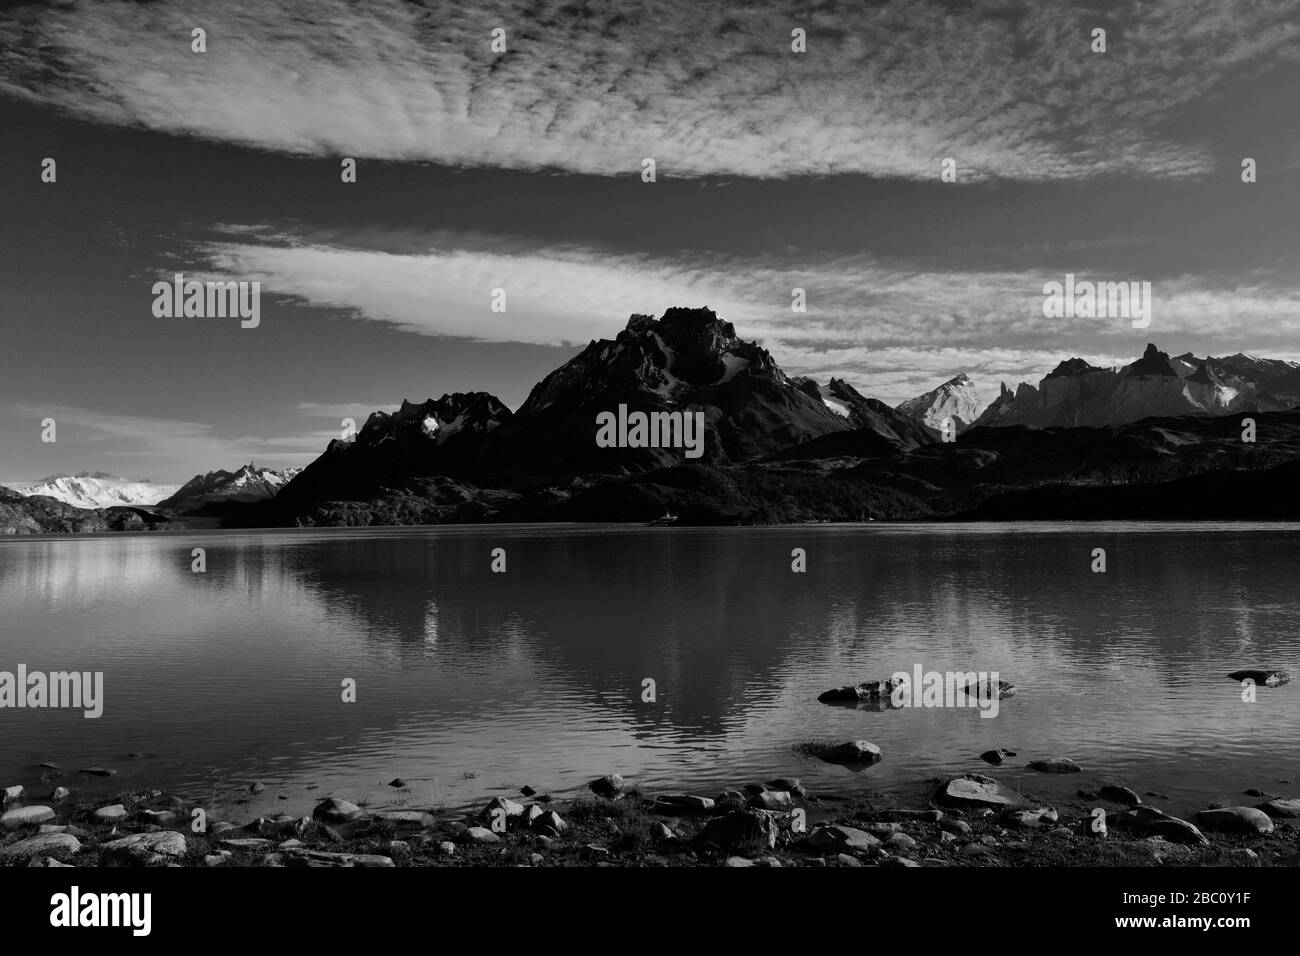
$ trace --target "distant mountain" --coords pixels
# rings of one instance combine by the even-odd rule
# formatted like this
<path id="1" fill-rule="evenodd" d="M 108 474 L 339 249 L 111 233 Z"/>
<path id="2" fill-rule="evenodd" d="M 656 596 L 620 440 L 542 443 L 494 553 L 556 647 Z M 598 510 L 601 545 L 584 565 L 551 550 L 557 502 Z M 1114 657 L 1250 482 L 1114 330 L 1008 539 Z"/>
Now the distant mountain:
<path id="1" fill-rule="evenodd" d="M 212 505 L 233 502 L 251 502 L 264 500 L 273 496 L 303 469 L 293 468 L 278 470 L 257 467 L 251 462 L 234 471 L 218 470 L 196 476 L 178 488 L 172 486 L 173 494 L 158 503 L 160 507 L 183 512 L 197 511 Z"/>
<path id="2" fill-rule="evenodd" d="M 1272 411 L 1288 409 L 1300 403 L 1300 364 L 1236 354 L 1225 358 L 1197 358 L 1189 353 L 1173 358 L 1149 343 L 1141 359 L 1119 369 L 1097 368 L 1078 358 L 1063 361 L 1036 387 L 1023 383 L 1013 392 L 1003 384 L 1000 394 L 976 421 L 975 425 L 1086 426 L 1105 426 L 1137 421 L 1151 416 L 1222 415 L 1245 411 Z"/>
<path id="3" fill-rule="evenodd" d="M 93 509 L 113 506 L 154 505 L 176 492 L 177 486 L 155 484 L 147 480 L 135 481 L 101 472 L 83 472 L 72 475 L 62 474 L 49 476 L 33 483 L 10 486 L 12 490 L 25 497 L 46 496 L 78 508 Z"/>
<path id="4" fill-rule="evenodd" d="M 988 405 L 978 396 L 974 384 L 963 371 L 935 389 L 897 405 L 896 411 L 923 426 L 932 437 L 941 438 L 945 421 L 951 421 L 956 433 L 964 433 L 969 425 L 976 421 Z"/>

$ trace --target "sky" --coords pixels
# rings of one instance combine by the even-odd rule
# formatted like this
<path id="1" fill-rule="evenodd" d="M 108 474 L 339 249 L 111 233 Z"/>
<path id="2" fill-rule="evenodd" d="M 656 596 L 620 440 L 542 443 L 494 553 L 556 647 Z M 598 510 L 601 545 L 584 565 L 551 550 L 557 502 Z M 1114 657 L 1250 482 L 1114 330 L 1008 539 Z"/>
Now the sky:
<path id="1" fill-rule="evenodd" d="M 631 314 L 707 305 L 766 347 L 787 373 L 840 378 L 893 405 L 966 371 L 986 401 L 1002 383 L 1035 382 L 1068 356 L 1107 366 L 1132 362 L 1150 340 L 1167 352 L 1300 358 L 1300 0 L 1249 2 L 759 2 L 737 9 L 682 0 L 617 3 L 224 2 L 11 3 L 0 14 L 0 483 L 90 469 L 169 483 L 252 460 L 273 467 L 307 464 L 340 432 L 341 419 L 457 391 L 488 390 L 516 408 L 538 380 L 596 338 L 614 338 Z M 179 272 L 189 278 L 261 282 L 261 323 L 244 329 L 237 318 L 155 317 L 153 283 Z M 1127 318 L 1046 318 L 1042 286 L 1071 274 L 1096 281 L 1150 281 L 1152 325 L 1136 330 Z M 356 182 L 341 182 L 342 159 L 356 159 Z M 805 289 L 807 312 L 791 310 L 792 289 Z M 41 441 L 43 419 L 57 422 L 56 442 Z M 494 288 L 506 290 L 506 312 L 491 311 Z M 1256 182 L 1241 181 L 1245 157 L 1255 160 Z M 44 159 L 55 159 L 56 181 L 42 182 Z M 643 159 L 655 160 L 655 182 L 642 181 Z M 193 29 L 204 29 L 206 53 L 193 50 Z M 957 181 L 942 181 L 943 160 L 952 158 Z M 1094 52 L 1094 29 L 1105 30 L 1106 52 Z M 805 51 L 792 50 L 792 30 L 804 30 Z"/>

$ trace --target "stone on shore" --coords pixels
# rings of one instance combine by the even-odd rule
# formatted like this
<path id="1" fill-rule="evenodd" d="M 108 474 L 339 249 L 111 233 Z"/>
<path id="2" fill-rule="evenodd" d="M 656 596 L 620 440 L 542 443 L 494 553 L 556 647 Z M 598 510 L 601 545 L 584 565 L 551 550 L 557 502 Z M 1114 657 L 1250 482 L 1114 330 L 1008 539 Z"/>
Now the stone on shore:
<path id="1" fill-rule="evenodd" d="M 93 813 L 93 816 L 96 821 L 103 824 L 115 824 L 121 822 L 127 818 L 128 814 L 126 808 L 121 804 L 114 804 L 96 809 Z"/>
<path id="2" fill-rule="evenodd" d="M 81 843 L 75 836 L 65 833 L 45 833 L 28 838 L 0 848 L 0 861 L 25 860 L 40 856 L 73 855 L 81 851 Z"/>
<path id="3" fill-rule="evenodd" d="M 363 812 L 359 806 L 346 800 L 335 797 L 330 797 L 317 804 L 312 813 L 314 819 L 330 823 L 338 823 L 351 821 L 361 816 Z"/>
<path id="4" fill-rule="evenodd" d="M 3 799 L 0 805 L 6 806 L 12 803 L 21 801 L 27 798 L 27 794 L 24 787 L 20 785 L 15 785 L 4 789 L 3 794 Z"/>
<path id="5" fill-rule="evenodd" d="M 846 826 L 835 825 L 818 827 L 811 831 L 806 839 L 808 845 L 820 851 L 841 851 L 849 850 L 865 851 L 882 846 L 882 840 L 863 830 Z"/>
<path id="6" fill-rule="evenodd" d="M 525 813 L 524 805 L 500 796 L 494 798 L 479 812 L 478 819 L 482 822 L 490 824 L 497 819 L 501 819 L 508 825 L 521 820 Z"/>
<path id="7" fill-rule="evenodd" d="M 567 823 L 555 810 L 550 810 L 544 812 L 533 821 L 533 829 L 539 832 L 544 829 L 548 829 L 557 834 L 563 833 L 569 828 Z"/>
<path id="8" fill-rule="evenodd" d="M 500 842 L 500 837 L 492 831 L 483 827 L 470 827 L 463 831 L 460 836 L 462 842 L 470 843 L 493 844 Z"/>
<path id="9" fill-rule="evenodd" d="M 1272 817 L 1279 818 L 1293 818 L 1300 817 L 1300 798 L 1274 798 L 1258 805 L 1258 808 Z"/>
<path id="10" fill-rule="evenodd" d="M 665 809 L 696 813 L 701 813 L 713 810 L 715 806 L 715 800 L 703 796 L 679 794 L 670 794 L 657 797 L 655 805 L 657 809 Z"/>
<path id="11" fill-rule="evenodd" d="M 357 867 L 390 868 L 396 865 L 391 857 L 378 854 L 365 854 L 292 848 L 284 851 L 284 861 L 286 865 L 293 866 L 320 867 Z"/>
<path id="12" fill-rule="evenodd" d="M 1132 830 L 1161 837 L 1165 840 L 1180 843 L 1208 845 L 1209 841 L 1194 824 L 1168 814 L 1150 806 L 1141 806 L 1132 809 L 1108 815 L 1108 822 L 1113 828 Z"/>
<path id="13" fill-rule="evenodd" d="M 978 774 L 967 774 L 948 781 L 941 789 L 938 795 L 939 802 L 952 806 L 968 807 L 1011 808 L 1020 804 L 1020 799 L 992 778 Z"/>
<path id="14" fill-rule="evenodd" d="M 1197 824 L 1206 829 L 1237 833 L 1256 834 L 1273 832 L 1274 825 L 1270 817 L 1262 810 L 1250 807 L 1239 806 L 1235 807 L 1211 809 L 1199 812 L 1196 817 Z"/>
<path id="15" fill-rule="evenodd" d="M 69 789 L 65 787 L 59 786 L 52 791 L 49 797 L 50 800 L 55 802 L 64 800 L 72 794 Z"/>
<path id="16" fill-rule="evenodd" d="M 174 831 L 158 831 L 149 833 L 135 834 L 103 844 L 101 849 L 106 859 L 140 865 L 150 865 L 184 857 L 187 851 L 186 837 L 182 834 Z"/>
<path id="17" fill-rule="evenodd" d="M 7 829 L 19 829 L 25 827 L 36 826 L 54 819 L 56 814 L 50 807 L 34 805 L 15 808 L 4 812 L 0 819 L 0 824 Z"/>
<path id="18" fill-rule="evenodd" d="M 751 809 L 731 812 L 711 820 L 700 830 L 695 839 L 701 843 L 713 843 L 725 849 L 731 849 L 743 844 L 764 844 L 770 849 L 775 849 L 778 827 L 772 816 L 765 811 Z"/>
<path id="19" fill-rule="evenodd" d="M 790 793 L 784 791 L 766 790 L 759 794 L 752 796 L 749 801 L 749 805 L 756 808 L 776 811 L 790 809 L 793 805 L 793 800 Z"/>
<path id="20" fill-rule="evenodd" d="M 370 818 L 376 822 L 398 827 L 426 828 L 434 825 L 436 819 L 430 814 L 416 810 L 385 809 L 374 811 Z"/>
<path id="21" fill-rule="evenodd" d="M 610 799 L 617 799 L 623 796 L 626 790 L 626 784 L 624 778 L 618 774 L 611 774 L 594 780 L 589 783 L 589 789 L 598 796 Z"/>

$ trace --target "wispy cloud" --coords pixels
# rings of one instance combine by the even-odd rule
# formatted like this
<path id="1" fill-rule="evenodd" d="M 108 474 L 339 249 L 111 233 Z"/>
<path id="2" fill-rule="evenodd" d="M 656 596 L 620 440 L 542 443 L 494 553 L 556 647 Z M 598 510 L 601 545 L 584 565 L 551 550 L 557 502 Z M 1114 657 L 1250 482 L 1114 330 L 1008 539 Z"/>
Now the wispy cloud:
<path id="1" fill-rule="evenodd" d="M 1113 174 L 1169 177 L 1203 174 L 1214 164 L 1208 144 L 1172 132 L 1187 110 L 1232 82 L 1260 74 L 1297 51 L 1300 5 L 1296 0 L 1226 5 L 1213 0 L 1167 0 L 1110 4 L 1105 15 L 1058 0 L 1013 5 L 930 2 L 862 4 L 759 2 L 739 11 L 689 0 L 635 0 L 606 10 L 549 0 L 521 5 L 500 0 L 472 4 L 321 0 L 143 3 L 104 0 L 42 8 L 21 5 L 0 15 L 0 91 L 91 119 L 296 153 L 635 176 L 643 157 L 655 157 L 663 176 L 727 174 L 762 177 L 852 173 L 935 180 L 943 157 L 954 157 L 964 179 L 1062 180 Z M 1090 52 L 1090 32 L 1096 25 L 1109 29 L 1107 53 Z M 208 53 L 190 52 L 190 30 L 206 29 Z M 790 51 L 793 28 L 807 30 L 807 53 Z M 505 29 L 508 53 L 491 52 L 491 30 Z"/>
<path id="2" fill-rule="evenodd" d="M 961 271 L 934 264 L 889 262 L 862 255 L 799 262 L 790 258 L 693 255 L 688 258 L 619 254 L 592 247 L 539 247 L 522 242 L 439 235 L 407 254 L 323 244 L 262 232 L 258 242 L 216 242 L 197 248 L 205 269 L 230 278 L 261 280 L 264 295 L 280 295 L 311 307 L 338 311 L 419 334 L 490 341 L 573 346 L 614 335 L 631 312 L 659 313 L 671 306 L 708 305 L 736 324 L 739 334 L 761 341 L 790 372 L 818 375 L 838 374 L 883 399 L 900 401 L 961 370 L 994 389 L 998 380 L 1035 380 L 1070 354 L 1107 366 L 1132 360 L 1135 340 L 1221 342 L 1228 352 L 1300 334 L 1300 289 L 1292 280 L 1265 274 L 1244 277 L 1119 275 L 1081 271 L 1080 279 L 1153 282 L 1152 326 L 1139 332 L 1126 318 L 1061 319 L 1043 316 L 1044 283 L 1065 279 L 1061 272 L 1030 268 L 1019 271 Z M 806 291 L 807 312 L 793 312 L 790 298 L 795 287 Z M 506 290 L 506 313 L 491 311 L 492 289 Z"/>

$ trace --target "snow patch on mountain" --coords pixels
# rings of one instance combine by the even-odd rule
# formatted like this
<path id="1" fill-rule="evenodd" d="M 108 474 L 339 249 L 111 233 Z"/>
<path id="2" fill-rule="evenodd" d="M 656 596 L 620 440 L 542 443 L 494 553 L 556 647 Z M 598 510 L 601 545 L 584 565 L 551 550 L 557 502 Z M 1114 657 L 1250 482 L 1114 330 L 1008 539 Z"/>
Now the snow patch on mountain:
<path id="1" fill-rule="evenodd" d="M 136 481 L 98 472 L 81 472 L 74 475 L 61 474 L 48 476 L 36 482 L 11 486 L 13 490 L 25 497 L 43 495 L 76 507 L 91 509 L 118 506 L 144 506 L 157 504 L 177 491 L 177 485 L 155 484 L 147 479 Z"/>

